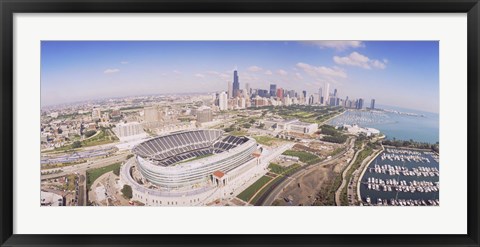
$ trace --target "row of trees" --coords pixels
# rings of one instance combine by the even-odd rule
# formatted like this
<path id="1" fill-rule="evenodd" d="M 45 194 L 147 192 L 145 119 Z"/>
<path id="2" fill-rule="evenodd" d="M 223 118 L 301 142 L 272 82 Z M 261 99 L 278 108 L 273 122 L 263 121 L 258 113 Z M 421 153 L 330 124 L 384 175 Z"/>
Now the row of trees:
<path id="1" fill-rule="evenodd" d="M 343 134 L 342 133 L 342 132 L 336 129 L 335 128 L 335 127 L 328 125 L 323 125 L 320 130 L 319 133 L 324 135 L 322 139 L 324 141 L 341 144 L 346 142 L 347 138 L 347 136 Z"/>
<path id="2" fill-rule="evenodd" d="M 396 140 L 395 138 L 392 140 L 384 140 L 382 141 L 383 145 L 385 145 L 399 147 L 415 148 L 420 149 L 430 149 L 438 153 L 439 151 L 439 142 L 438 142 L 434 144 L 423 142 L 418 142 L 411 139 L 407 141 L 405 140 Z"/>

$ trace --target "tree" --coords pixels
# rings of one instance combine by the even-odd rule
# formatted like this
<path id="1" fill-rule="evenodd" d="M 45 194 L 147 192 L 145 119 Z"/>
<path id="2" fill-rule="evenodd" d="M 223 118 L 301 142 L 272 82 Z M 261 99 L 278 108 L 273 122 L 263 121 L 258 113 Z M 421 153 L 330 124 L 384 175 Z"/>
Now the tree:
<path id="1" fill-rule="evenodd" d="M 60 128 L 57 129 L 58 134 L 62 134 L 63 132 L 64 131 Z"/>
<path id="2" fill-rule="evenodd" d="M 94 135 L 95 133 L 96 135 L 96 131 L 94 130 L 90 130 L 85 132 L 85 137 L 88 138 Z"/>
<path id="3" fill-rule="evenodd" d="M 243 124 L 243 127 L 248 129 L 249 127 L 250 129 L 251 125 L 252 124 L 247 123 Z"/>
<path id="4" fill-rule="evenodd" d="M 113 173 L 117 176 L 121 175 L 120 174 L 120 166 L 117 166 L 113 171 Z"/>
<path id="5" fill-rule="evenodd" d="M 124 185 L 121 191 L 124 197 L 128 199 L 131 199 L 132 197 L 132 190 L 131 186 L 127 185 Z"/>
<path id="6" fill-rule="evenodd" d="M 75 141 L 74 143 L 73 141 L 72 148 L 80 148 L 82 146 L 80 141 Z"/>

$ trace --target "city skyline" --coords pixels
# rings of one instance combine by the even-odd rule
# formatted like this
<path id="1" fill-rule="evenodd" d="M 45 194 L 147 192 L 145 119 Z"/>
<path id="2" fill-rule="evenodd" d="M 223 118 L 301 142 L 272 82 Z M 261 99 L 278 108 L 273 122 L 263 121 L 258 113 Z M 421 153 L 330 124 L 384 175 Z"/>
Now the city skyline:
<path id="1" fill-rule="evenodd" d="M 362 98 L 368 102 L 373 98 L 381 104 L 439 113 L 438 56 L 438 42 L 409 42 L 313 41 L 306 42 L 278 41 L 150 41 L 111 41 L 74 42 L 68 41 L 43 41 L 42 46 L 42 106 L 112 97 L 120 97 L 151 94 L 210 92 L 227 92 L 227 85 L 233 85 L 233 95 L 246 87 L 271 91 L 270 84 L 275 84 L 277 88 L 295 90 L 299 95 L 306 91 L 308 95 L 317 94 L 321 89 L 325 95 L 338 89 L 339 98 Z M 232 74 L 235 68 L 238 72 L 238 77 Z"/>

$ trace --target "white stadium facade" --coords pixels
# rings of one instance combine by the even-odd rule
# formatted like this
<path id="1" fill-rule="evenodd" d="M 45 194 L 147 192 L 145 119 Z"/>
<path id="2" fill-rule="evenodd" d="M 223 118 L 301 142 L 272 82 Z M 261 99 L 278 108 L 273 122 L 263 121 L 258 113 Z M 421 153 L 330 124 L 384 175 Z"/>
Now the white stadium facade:
<path id="1" fill-rule="evenodd" d="M 132 187 L 133 200 L 138 201 L 150 206 L 180 206 L 205 205 L 234 197 L 261 176 L 265 174 L 270 161 L 292 146 L 285 145 L 275 149 L 263 149 L 253 138 L 226 135 L 220 130 L 191 130 L 172 133 L 156 137 L 139 144 L 133 148 L 134 157 L 130 159 L 122 166 L 121 175 L 122 181 Z"/>

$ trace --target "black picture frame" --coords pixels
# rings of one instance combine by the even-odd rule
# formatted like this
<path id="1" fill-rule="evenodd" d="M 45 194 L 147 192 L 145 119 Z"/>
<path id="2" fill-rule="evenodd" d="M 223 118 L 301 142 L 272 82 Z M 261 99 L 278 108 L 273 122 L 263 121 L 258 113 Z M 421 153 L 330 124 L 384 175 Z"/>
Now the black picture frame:
<path id="1" fill-rule="evenodd" d="M 214 246 L 321 246 L 387 245 L 444 246 L 479 246 L 479 181 L 480 175 L 478 167 L 480 150 L 478 144 L 480 138 L 478 117 L 479 109 L 479 44 L 480 40 L 479 27 L 480 5 L 478 0 L 339 0 L 335 1 L 329 0 L 230 0 L 145 0 L 141 1 L 129 0 L 87 0 L 83 1 L 51 0 L 0 0 L 1 16 L 1 61 L 0 72 L 2 80 L 0 85 L 1 95 L 1 125 L 0 138 L 2 145 L 0 149 L 0 206 L 0 245 L 5 246 L 33 245 L 38 246 L 71 245 L 88 246 Z M 13 117 L 13 14 L 18 13 L 48 13 L 231 13 L 443 13 L 467 13 L 468 19 L 468 110 L 468 219 L 467 234 L 463 235 L 81 235 L 33 235 L 13 234 L 13 163 L 13 133 L 14 126 Z"/>

